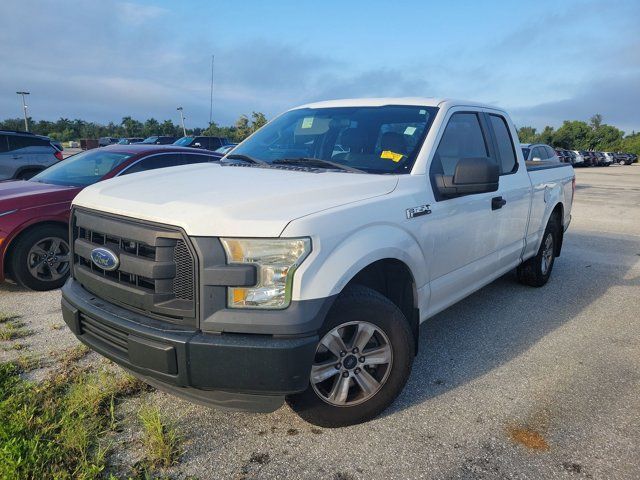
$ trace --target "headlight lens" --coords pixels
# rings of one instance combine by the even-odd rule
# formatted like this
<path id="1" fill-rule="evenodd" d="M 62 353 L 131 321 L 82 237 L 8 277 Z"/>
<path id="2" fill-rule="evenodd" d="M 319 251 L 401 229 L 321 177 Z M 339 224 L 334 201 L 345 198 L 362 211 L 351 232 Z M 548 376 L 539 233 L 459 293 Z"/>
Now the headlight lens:
<path id="1" fill-rule="evenodd" d="M 227 263 L 255 264 L 257 268 L 257 285 L 250 287 L 228 288 L 228 306 L 234 308 L 251 308 L 282 309 L 290 305 L 293 276 L 296 269 L 308 255 L 311 250 L 311 242 L 309 238 L 291 239 L 239 239 L 221 238 L 227 257 Z"/>

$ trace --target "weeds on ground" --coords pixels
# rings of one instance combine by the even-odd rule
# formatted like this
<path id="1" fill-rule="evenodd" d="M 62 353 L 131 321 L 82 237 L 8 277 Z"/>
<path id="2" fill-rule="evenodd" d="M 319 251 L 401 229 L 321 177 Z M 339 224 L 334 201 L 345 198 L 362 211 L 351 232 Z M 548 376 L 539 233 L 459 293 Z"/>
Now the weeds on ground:
<path id="1" fill-rule="evenodd" d="M 32 334 L 32 331 L 25 328 L 25 323 L 19 320 L 19 317 L 9 317 L 5 315 L 1 317 L 5 320 L 0 321 L 0 340 L 7 341 L 14 340 L 19 338 L 23 338 Z"/>
<path id="2" fill-rule="evenodd" d="M 143 442 L 145 450 L 145 466 L 151 468 L 169 467 L 176 464 L 181 453 L 180 448 L 180 440 L 174 428 L 165 421 L 161 416 L 157 407 L 147 405 L 142 407 L 138 415 L 143 428 Z"/>
<path id="3" fill-rule="evenodd" d="M 105 458 L 109 447 L 105 443 L 105 434 L 115 426 L 114 405 L 119 398 L 134 394 L 141 390 L 142 383 L 125 373 L 114 373 L 105 369 L 93 371 L 75 366 L 57 371 L 48 379 L 38 384 L 25 381 L 20 375 L 23 368 L 16 362 L 0 363 L 0 478 L 28 478 L 91 479 L 100 477 L 105 467 Z"/>

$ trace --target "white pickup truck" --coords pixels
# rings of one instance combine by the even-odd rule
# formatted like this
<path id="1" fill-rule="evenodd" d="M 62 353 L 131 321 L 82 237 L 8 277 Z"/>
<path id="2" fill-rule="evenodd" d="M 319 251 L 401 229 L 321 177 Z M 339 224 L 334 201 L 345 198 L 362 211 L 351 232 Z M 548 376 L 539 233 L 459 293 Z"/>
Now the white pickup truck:
<path id="1" fill-rule="evenodd" d="M 305 419 L 320 426 L 341 426 L 366 421 L 381 413 L 400 393 L 410 373 L 422 322 L 514 268 L 521 282 L 538 287 L 547 283 L 569 222 L 576 180 L 571 165 L 554 162 L 525 163 L 511 119 L 502 109 L 474 103 L 426 98 L 388 98 L 332 101 L 299 106 L 280 115 L 234 149 L 218 164 L 203 164 L 158 170 L 101 182 L 82 191 L 74 201 L 71 223 L 73 274 L 63 289 L 63 312 L 66 323 L 82 342 L 159 388 L 204 404 L 266 412 L 278 408 L 285 400 Z"/>

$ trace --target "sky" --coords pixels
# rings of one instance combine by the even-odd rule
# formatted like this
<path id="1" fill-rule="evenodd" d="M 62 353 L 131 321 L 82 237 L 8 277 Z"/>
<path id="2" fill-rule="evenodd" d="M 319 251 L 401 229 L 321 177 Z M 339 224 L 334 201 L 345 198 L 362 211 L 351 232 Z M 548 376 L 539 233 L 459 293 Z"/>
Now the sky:
<path id="1" fill-rule="evenodd" d="M 560 126 L 563 120 L 588 120 L 595 112 L 603 115 L 604 121 L 628 132 L 640 130 L 640 0 L 431 1 L 323 0 L 232 1 L 0 0 L 0 118 L 19 117 L 23 111 L 16 90 L 29 90 L 29 113 L 35 119 L 55 120 L 60 117 L 119 123 L 123 116 L 179 121 L 178 105 L 184 108 L 187 127 L 207 126 L 209 117 L 211 55 L 215 55 L 213 121 L 223 125 L 232 124 L 240 114 L 262 111 L 270 118 L 293 106 L 317 100 L 377 96 L 417 96 L 462 98 L 506 107 L 518 126 Z"/>

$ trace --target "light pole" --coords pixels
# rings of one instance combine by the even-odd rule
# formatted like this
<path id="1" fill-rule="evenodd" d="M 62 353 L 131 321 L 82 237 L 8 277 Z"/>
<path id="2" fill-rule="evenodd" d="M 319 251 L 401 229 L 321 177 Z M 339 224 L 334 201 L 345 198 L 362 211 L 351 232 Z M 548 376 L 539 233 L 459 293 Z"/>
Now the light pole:
<path id="1" fill-rule="evenodd" d="M 183 107 L 177 107 L 177 109 L 180 113 L 181 118 L 181 122 L 183 131 L 183 136 L 186 136 L 186 131 L 185 127 L 183 111 Z"/>
<path id="2" fill-rule="evenodd" d="M 30 93 L 31 92 L 22 91 L 18 91 L 17 94 L 22 96 L 23 109 L 24 115 L 25 131 L 29 131 L 28 127 L 27 112 L 27 106 L 25 100 L 25 95 L 29 95 Z"/>

